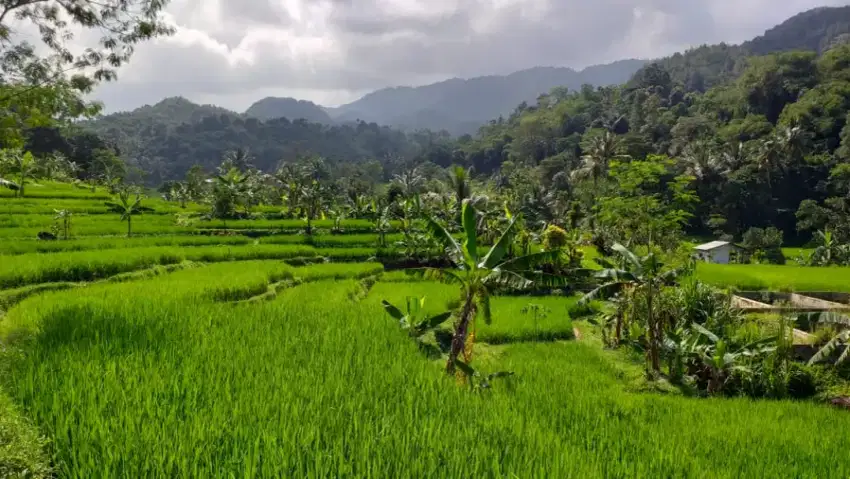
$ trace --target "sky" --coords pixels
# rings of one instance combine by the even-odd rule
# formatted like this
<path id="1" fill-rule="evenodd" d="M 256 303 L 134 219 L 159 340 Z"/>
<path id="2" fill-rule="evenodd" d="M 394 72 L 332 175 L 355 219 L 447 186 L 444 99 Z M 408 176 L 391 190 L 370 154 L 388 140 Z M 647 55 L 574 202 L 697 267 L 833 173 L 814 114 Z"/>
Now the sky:
<path id="1" fill-rule="evenodd" d="M 103 101 L 107 112 L 128 110 L 172 96 L 183 96 L 195 102 L 214 104 L 242 112 L 253 102 L 267 96 L 287 96 L 332 106 L 350 102 L 369 92 L 388 86 L 418 86 L 454 77 L 466 78 L 489 74 L 504 74 L 536 66 L 566 66 L 576 68 L 627 58 L 656 58 L 706 43 L 737 43 L 750 39 L 795 14 L 814 7 L 847 4 L 844 0 L 379 0 L 172 0 L 163 16 L 177 28 L 175 35 L 138 46 L 130 62 L 119 70 L 119 80 L 98 86 L 92 98 Z"/>

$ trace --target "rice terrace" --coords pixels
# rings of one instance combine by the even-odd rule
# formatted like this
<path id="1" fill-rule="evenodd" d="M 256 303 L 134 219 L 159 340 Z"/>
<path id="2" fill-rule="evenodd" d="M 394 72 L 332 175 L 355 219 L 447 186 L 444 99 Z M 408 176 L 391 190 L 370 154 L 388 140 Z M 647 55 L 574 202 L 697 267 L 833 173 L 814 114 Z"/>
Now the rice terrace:
<path id="1" fill-rule="evenodd" d="M 2 478 L 541 477 L 850 478 L 850 43 L 850 7 L 811 9 L 743 44 L 704 46 L 652 61 L 627 60 L 582 71 L 556 68 L 374 92 L 349 105 L 330 108 L 288 98 L 265 98 L 241 113 L 176 97 L 123 113 L 104 114 L 96 95 L 103 84 L 132 85 L 116 78 L 138 44 L 165 42 L 184 27 L 160 0 L 39 1 L 0 0 L 0 474 Z M 99 47 L 79 54 L 68 46 L 72 26 L 104 33 Z M 37 27 L 42 50 L 17 37 L 19 22 Z"/>

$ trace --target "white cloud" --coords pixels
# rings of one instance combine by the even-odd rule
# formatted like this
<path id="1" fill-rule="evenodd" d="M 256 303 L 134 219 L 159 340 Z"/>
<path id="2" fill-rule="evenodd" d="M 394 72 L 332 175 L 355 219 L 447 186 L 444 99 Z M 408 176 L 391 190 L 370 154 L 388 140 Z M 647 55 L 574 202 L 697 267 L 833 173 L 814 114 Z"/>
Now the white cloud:
<path id="1" fill-rule="evenodd" d="M 753 37 L 797 12 L 817 6 L 816 0 L 693 0 L 345 0 L 173 0 L 166 13 L 178 28 L 175 36 L 139 46 L 130 63 L 121 69 L 119 81 L 99 87 L 94 95 L 105 102 L 108 111 L 128 109 L 175 95 L 241 110 L 262 96 L 291 96 L 330 105 L 348 102 L 368 91 L 387 86 L 423 84 L 447 78 L 509 72 L 538 65 L 581 67 L 626 58 L 653 58 L 692 46 L 722 41 L 737 42 Z"/>

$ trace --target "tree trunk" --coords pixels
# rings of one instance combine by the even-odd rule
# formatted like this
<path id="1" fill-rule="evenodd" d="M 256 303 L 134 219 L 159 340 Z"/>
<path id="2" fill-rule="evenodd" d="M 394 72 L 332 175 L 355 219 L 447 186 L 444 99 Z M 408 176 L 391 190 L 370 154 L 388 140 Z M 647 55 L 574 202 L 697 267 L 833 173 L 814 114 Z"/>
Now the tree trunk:
<path id="1" fill-rule="evenodd" d="M 651 282 L 649 285 L 647 301 L 648 317 L 648 325 L 650 334 L 648 351 L 651 367 L 653 372 L 660 372 L 659 342 L 660 338 L 660 329 L 656 323 L 653 312 L 653 285 Z"/>
<path id="2" fill-rule="evenodd" d="M 127 235 L 129 239 L 131 236 L 131 221 L 132 215 L 128 215 L 128 220 L 127 218 L 128 224 L 128 233 Z"/>
<path id="3" fill-rule="evenodd" d="M 452 375 L 455 371 L 455 362 L 464 349 L 470 324 L 474 317 L 475 313 L 475 296 L 473 292 L 468 292 L 459 318 L 456 324 L 455 331 L 453 337 L 449 356 L 446 366 L 446 372 Z"/>
<path id="4" fill-rule="evenodd" d="M 621 342 L 623 322 L 623 312 L 618 312 L 616 317 L 615 334 L 615 338 L 616 346 L 619 346 Z"/>

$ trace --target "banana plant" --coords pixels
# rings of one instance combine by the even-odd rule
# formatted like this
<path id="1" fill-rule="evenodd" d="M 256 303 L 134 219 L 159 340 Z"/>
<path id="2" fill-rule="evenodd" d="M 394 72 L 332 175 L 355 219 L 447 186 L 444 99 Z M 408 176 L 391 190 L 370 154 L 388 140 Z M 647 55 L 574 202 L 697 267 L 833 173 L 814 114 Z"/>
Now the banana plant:
<path id="1" fill-rule="evenodd" d="M 72 215 L 71 211 L 67 209 L 54 209 L 55 214 L 54 219 L 58 224 L 58 230 L 62 232 L 63 239 L 67 240 L 70 236 Z"/>
<path id="2" fill-rule="evenodd" d="M 504 260 L 513 242 L 517 229 L 517 218 L 513 218 L 496 243 L 484 255 L 479 251 L 475 209 L 467 199 L 462 207 L 463 242 L 459 243 L 446 228 L 431 217 L 426 217 L 426 223 L 431 233 L 444 247 L 449 260 L 454 264 L 455 268 L 425 268 L 421 270 L 426 277 L 447 283 L 460 285 L 460 309 L 457 313 L 449 356 L 446 366 L 447 373 L 455 374 L 458 359 L 462 351 L 468 364 L 471 357 L 474 340 L 474 322 L 477 311 L 481 311 L 484 320 L 488 325 L 492 320 L 490 296 L 499 289 L 525 290 L 534 286 L 553 287 L 566 285 L 563 277 L 548 275 L 534 269 L 537 265 L 553 261 L 562 252 L 554 250 Z"/>
<path id="3" fill-rule="evenodd" d="M 154 210 L 141 204 L 144 198 L 138 191 L 133 192 L 130 188 L 125 188 L 119 192 L 117 201 L 107 202 L 104 204 L 113 212 L 121 215 L 121 221 L 127 221 L 127 236 L 132 237 L 132 216 L 141 214 L 144 212 L 150 212 Z"/>
<path id="4" fill-rule="evenodd" d="M 512 377 L 515 373 L 510 371 L 501 371 L 485 375 L 477 371 L 466 363 L 456 359 L 456 365 L 465 375 L 471 390 L 477 392 L 488 390 L 492 388 L 491 382 L 495 379 L 502 378 Z"/>
<path id="5" fill-rule="evenodd" d="M 668 341 L 677 342 L 676 348 L 677 352 L 684 361 L 684 368 L 689 374 L 700 377 L 706 382 L 708 395 L 721 393 L 734 373 L 747 374 L 753 374 L 748 365 L 757 362 L 757 358 L 777 350 L 777 337 L 764 338 L 742 346 L 735 346 L 699 324 L 693 323 L 690 328 L 674 334 L 668 334 Z"/>
<path id="6" fill-rule="evenodd" d="M 406 297 L 406 308 L 408 312 L 404 313 L 398 308 L 386 300 L 382 300 L 382 305 L 387 313 L 399 322 L 399 326 L 413 338 L 421 340 L 422 336 L 438 327 L 450 318 L 452 314 L 450 310 L 431 317 L 421 318 L 425 302 L 425 297 L 418 298 L 410 297 Z"/>
<path id="7" fill-rule="evenodd" d="M 687 271 L 688 267 L 678 268 L 668 268 L 663 264 L 655 253 L 639 256 L 617 242 L 611 249 L 619 255 L 620 266 L 601 258 L 596 260 L 605 268 L 594 274 L 595 278 L 600 281 L 600 285 L 582 298 L 578 303 L 584 305 L 596 299 L 606 299 L 622 294 L 634 299 L 639 295 L 645 296 L 647 307 L 646 330 L 647 345 L 647 364 L 654 374 L 660 372 L 660 353 L 663 337 L 663 327 L 653 309 L 653 300 L 664 286 L 674 285 L 678 277 Z M 621 339 L 624 318 L 620 315 L 615 331 L 615 339 L 618 343 Z"/>
<path id="8" fill-rule="evenodd" d="M 382 208 L 376 206 L 375 212 L 374 225 L 375 231 L 378 235 L 378 247 L 383 248 L 387 247 L 386 235 L 392 230 L 390 219 L 389 207 L 386 206 Z"/>
<path id="9" fill-rule="evenodd" d="M 839 332 L 818 351 L 808 362 L 809 365 L 829 360 L 837 350 L 843 346 L 844 350 L 835 360 L 833 364 L 837 366 L 850 359 L 850 329 L 845 329 Z M 844 328 L 850 328 L 850 317 L 840 314 L 828 312 L 826 313 L 819 313 L 818 324 L 829 324 Z"/>

